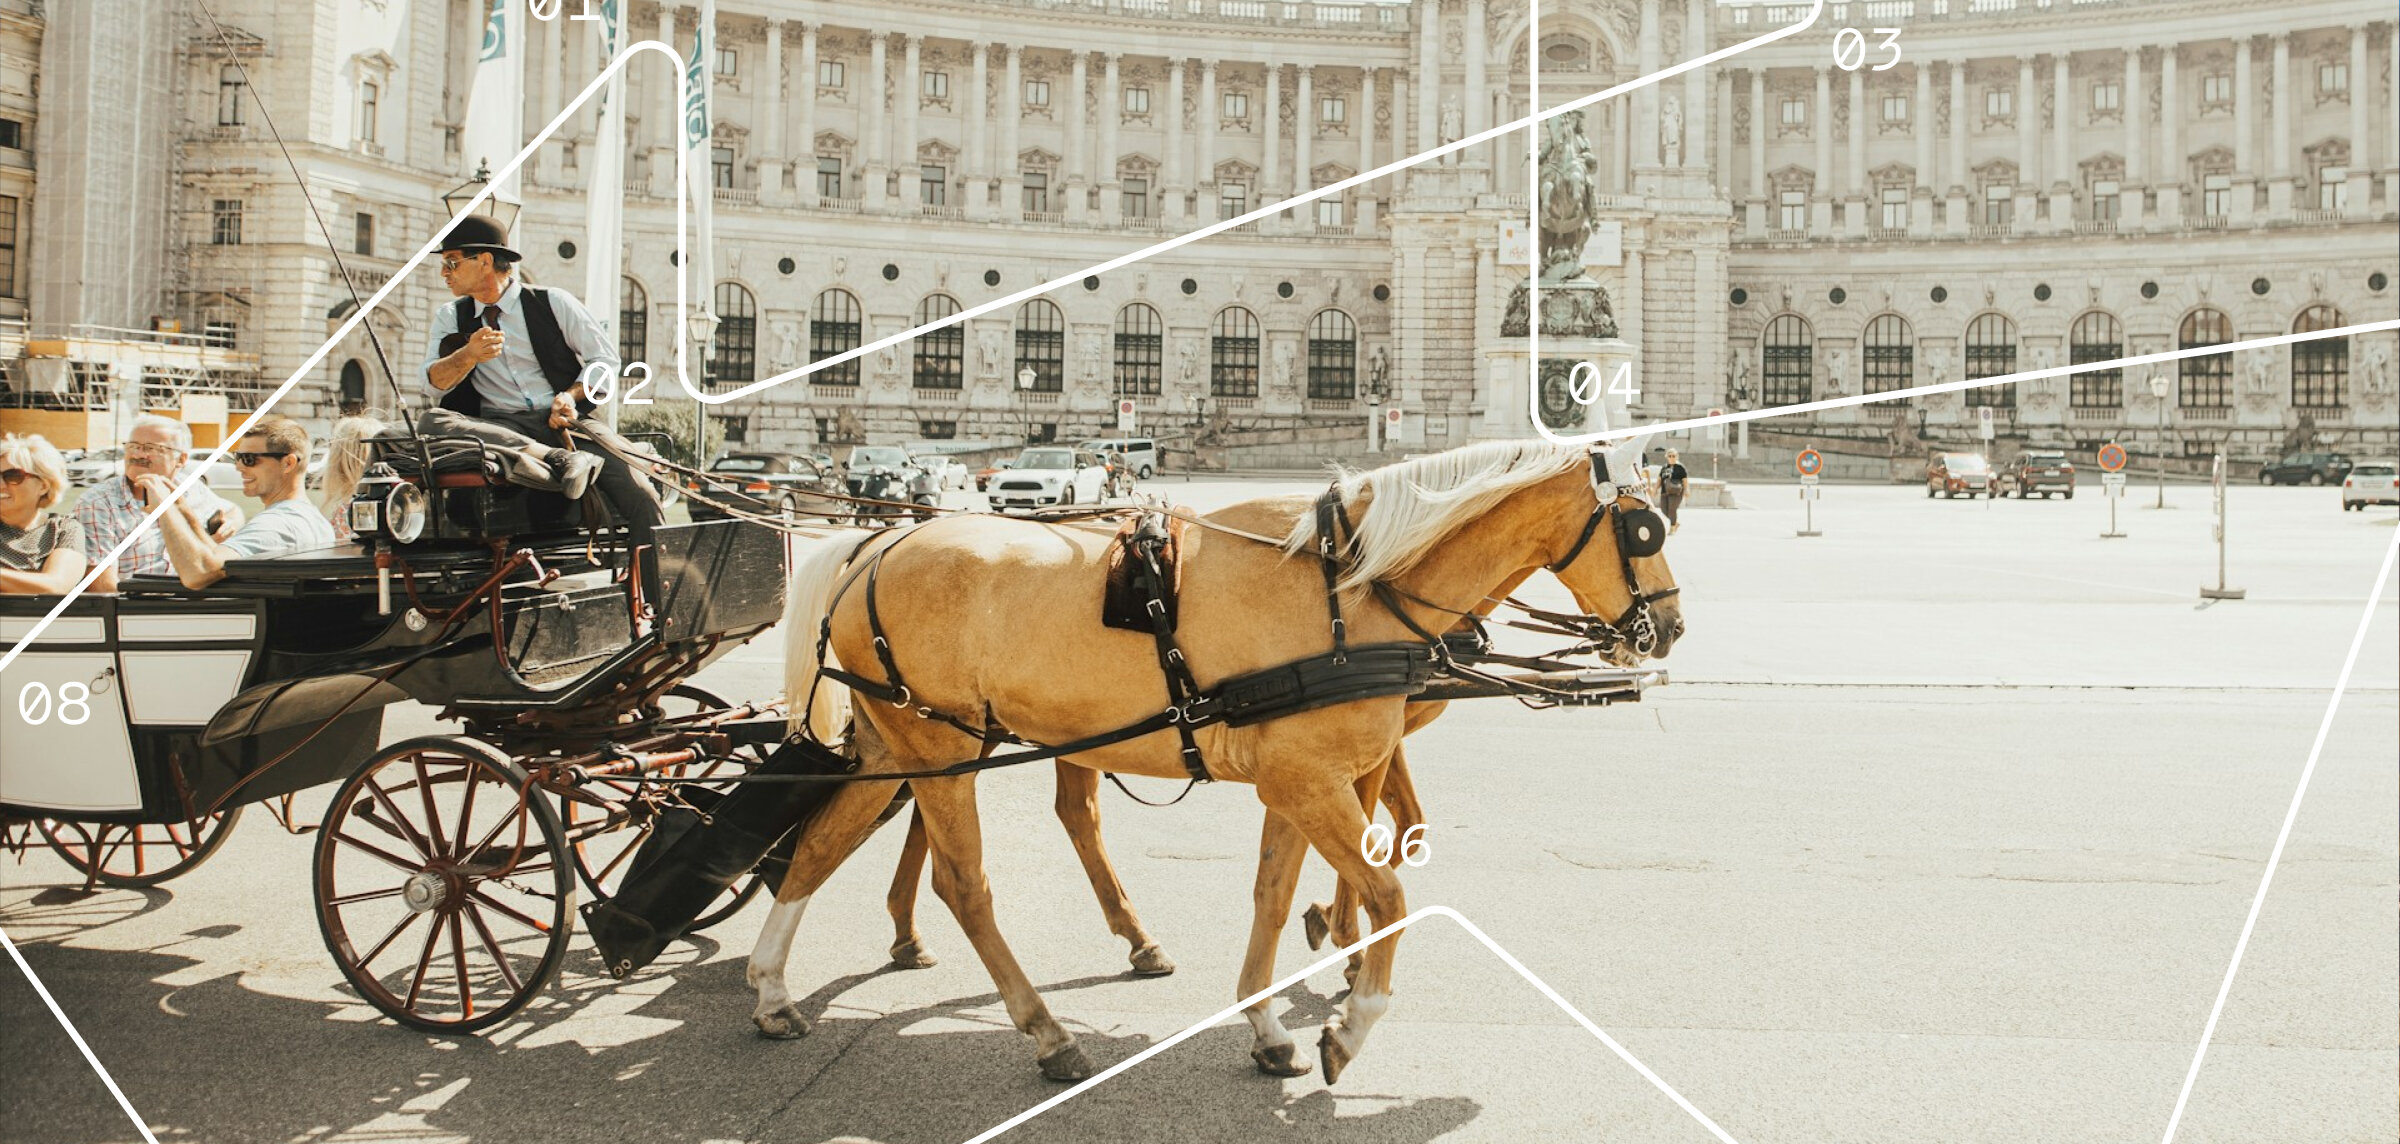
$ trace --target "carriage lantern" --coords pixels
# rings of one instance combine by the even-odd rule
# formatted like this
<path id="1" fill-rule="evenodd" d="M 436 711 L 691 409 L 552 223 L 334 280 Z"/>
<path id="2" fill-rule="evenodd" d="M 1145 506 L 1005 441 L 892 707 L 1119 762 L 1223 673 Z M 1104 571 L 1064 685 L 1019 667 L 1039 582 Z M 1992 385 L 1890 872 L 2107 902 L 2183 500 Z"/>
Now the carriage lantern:
<path id="1" fill-rule="evenodd" d="M 487 162 L 480 161 L 477 170 L 467 181 L 441 197 L 449 216 L 456 219 L 467 209 L 468 204 L 492 181 Z M 484 214 L 500 224 L 504 230 L 512 230 L 522 204 L 505 200 L 496 193 L 485 201 L 481 209 Z"/>

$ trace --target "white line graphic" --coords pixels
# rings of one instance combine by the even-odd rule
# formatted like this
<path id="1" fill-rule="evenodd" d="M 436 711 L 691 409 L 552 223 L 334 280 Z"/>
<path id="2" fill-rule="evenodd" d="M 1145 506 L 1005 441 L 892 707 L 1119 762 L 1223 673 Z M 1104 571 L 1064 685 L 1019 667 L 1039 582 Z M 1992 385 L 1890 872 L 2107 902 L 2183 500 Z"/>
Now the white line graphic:
<path id="1" fill-rule="evenodd" d="M 138 1113 L 43 983 L 25 960 L 16 945 L 0 931 L 0 945 L 20 970 L 125 1113 L 137 1128 L 146 1144 L 159 1144 L 150 1128 Z"/>
<path id="2" fill-rule="evenodd" d="M 1739 1143 L 1536 975 L 1479 928 L 1449 907 L 1431 904 L 1340 949 L 1113 1066 L 971 1138 L 962 1144 L 983 1144 L 1197 1034 L 1232 1019 L 1250 1005 L 1269 997 L 1426 917 L 1441 916 L 1454 921 L 1637 1072 L 1725 1144 Z"/>
<path id="3" fill-rule="evenodd" d="M 2400 553 L 2400 535 L 2396 535 L 2386 552 L 2322 718 L 2313 743 L 2247 915 L 2161 1142 L 2172 1143 L 2273 879 L 2360 652 Z"/>

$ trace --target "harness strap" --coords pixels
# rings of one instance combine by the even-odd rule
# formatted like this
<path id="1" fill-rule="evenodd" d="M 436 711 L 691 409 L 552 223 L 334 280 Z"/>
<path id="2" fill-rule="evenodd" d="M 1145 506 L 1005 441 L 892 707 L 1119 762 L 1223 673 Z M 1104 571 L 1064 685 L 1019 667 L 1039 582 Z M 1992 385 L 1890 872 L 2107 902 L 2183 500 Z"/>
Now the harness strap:
<path id="1" fill-rule="evenodd" d="M 1347 662 L 1346 624 L 1342 615 L 1337 584 L 1341 559 L 1341 548 L 1335 528 L 1336 517 L 1347 519 L 1340 502 L 1340 487 L 1337 480 L 1316 500 L 1315 509 L 1320 566 L 1324 582 L 1332 636 L 1334 662 L 1338 664 Z"/>
<path id="2" fill-rule="evenodd" d="M 1167 583 L 1158 558 L 1167 538 L 1163 532 L 1153 534 L 1143 529 L 1129 542 L 1137 561 L 1137 571 L 1148 597 L 1146 606 L 1152 625 L 1156 650 L 1169 695 L 1169 710 L 1179 736 L 1182 764 L 1193 783 L 1212 781 L 1197 743 L 1194 719 L 1200 717 L 1201 690 L 1172 633 L 1167 605 Z"/>

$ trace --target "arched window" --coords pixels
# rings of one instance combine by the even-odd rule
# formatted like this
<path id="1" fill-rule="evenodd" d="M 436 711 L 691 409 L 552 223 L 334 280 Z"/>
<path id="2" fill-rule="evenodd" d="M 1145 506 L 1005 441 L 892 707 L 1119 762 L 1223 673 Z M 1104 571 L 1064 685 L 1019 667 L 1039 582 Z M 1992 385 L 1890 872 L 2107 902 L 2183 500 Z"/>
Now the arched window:
<path id="1" fill-rule="evenodd" d="M 2013 321 L 1999 313 L 1985 313 L 1969 322 L 1965 337 L 1963 378 L 1970 379 L 1998 376 L 2015 372 L 2017 351 L 2016 332 Z M 2016 404 L 2015 383 L 1965 389 L 1965 405 L 2014 408 Z"/>
<path id="2" fill-rule="evenodd" d="M 1864 367 L 1863 392 L 1877 393 L 1906 388 L 1913 384 L 1913 336 L 1908 322 L 1897 314 L 1883 314 L 1870 321 L 1864 331 Z"/>
<path id="3" fill-rule="evenodd" d="M 818 295 L 813 305 L 809 333 L 811 363 L 854 350 L 861 344 L 863 329 L 861 309 L 857 299 L 847 291 L 836 288 L 827 290 Z M 857 359 L 853 358 L 809 375 L 813 384 L 858 386 L 860 373 Z"/>
<path id="4" fill-rule="evenodd" d="M 1762 377 L 1762 401 L 1769 406 L 1805 402 L 1811 399 L 1813 388 L 1813 359 L 1810 328 L 1805 320 L 1794 314 L 1783 314 L 1770 321 L 1765 331 L 1761 351 Z"/>
<path id="5" fill-rule="evenodd" d="M 1030 391 L 1060 393 L 1063 383 L 1063 369 L 1065 324 L 1059 307 L 1046 299 L 1037 298 L 1025 302 L 1017 312 L 1015 330 L 1015 373 L 1020 374 L 1027 369 L 1034 370 L 1035 378 Z M 1010 385 L 1018 384 L 1013 376 Z"/>
<path id="6" fill-rule="evenodd" d="M 2070 365 L 2112 360 L 2123 356 L 2123 337 L 2119 321 L 2104 311 L 2090 311 L 2078 317 L 2070 328 L 2069 343 Z M 2079 408 L 2122 408 L 2122 371 L 2121 367 L 2073 374 L 2071 384 L 2071 406 Z"/>
<path id="7" fill-rule="evenodd" d="M 1116 319 L 1113 338 L 1113 364 L 1114 392 L 1119 396 L 1156 396 L 1160 394 L 1163 356 L 1163 325 L 1157 311 L 1147 304 L 1136 302 L 1121 307 Z"/>
<path id="8" fill-rule="evenodd" d="M 1218 397 L 1256 397 L 1258 393 L 1260 350 L 1259 327 L 1255 316 L 1245 308 L 1234 306 L 1219 312 L 1212 329 L 1211 348 L 1211 394 Z"/>
<path id="9" fill-rule="evenodd" d="M 924 389 L 962 389 L 965 339 L 964 322 L 921 333 L 912 341 L 912 387 Z M 957 314 L 962 307 L 956 300 L 945 294 L 932 294 L 923 299 L 916 309 L 913 319 L 914 325 L 921 326 Z"/>
<path id="10" fill-rule="evenodd" d="M 2224 408 L 2230 406 L 2232 361 L 2230 352 L 2178 359 L 2178 405 L 2187 408 Z M 2232 340 L 2229 319 L 2220 311 L 2205 307 L 2188 314 L 2180 326 L 2178 336 L 2179 348 L 2188 349 L 2224 343 Z"/>
<path id="11" fill-rule="evenodd" d="M 755 378 L 757 335 L 757 315 L 755 299 L 745 287 L 733 282 L 721 282 L 715 287 L 713 307 L 719 322 L 714 334 L 707 374 L 708 381 L 748 382 Z"/>
<path id="12" fill-rule="evenodd" d="M 1355 323 L 1345 312 L 1334 309 L 1320 311 L 1312 320 L 1308 337 L 1308 397 L 1313 400 L 1347 401 L 1356 398 L 1357 333 Z"/>
<path id="13" fill-rule="evenodd" d="M 339 410 L 343 415 L 357 414 L 365 408 L 367 379 L 363 363 L 356 359 L 350 359 L 345 362 L 339 373 Z"/>
<path id="14" fill-rule="evenodd" d="M 648 299 L 645 288 L 630 276 L 621 280 L 620 302 L 617 340 L 620 357 L 626 363 L 646 360 L 646 343 Z"/>
<path id="15" fill-rule="evenodd" d="M 2340 409 L 2345 403 L 2349 356 L 2349 336 L 2292 343 L 2291 386 L 2293 403 L 2299 407 L 2313 409 Z M 2314 305 L 2303 311 L 2293 323 L 2293 333 L 2300 333 L 2338 328 L 2344 322 L 2339 310 L 2327 305 Z"/>

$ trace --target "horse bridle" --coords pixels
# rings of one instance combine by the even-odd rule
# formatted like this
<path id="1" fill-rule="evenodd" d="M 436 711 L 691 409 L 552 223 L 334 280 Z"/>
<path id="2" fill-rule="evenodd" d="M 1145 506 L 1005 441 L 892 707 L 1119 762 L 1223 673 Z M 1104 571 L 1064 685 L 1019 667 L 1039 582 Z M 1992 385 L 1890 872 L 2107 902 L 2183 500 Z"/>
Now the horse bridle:
<path id="1" fill-rule="evenodd" d="M 1582 554 L 1604 519 L 1612 523 L 1622 576 L 1632 603 L 1612 622 L 1591 615 L 1583 618 L 1583 634 L 1603 653 L 1613 652 L 1618 646 L 1628 646 L 1644 658 L 1655 652 L 1661 632 L 1651 605 L 1680 593 L 1674 586 L 1654 593 L 1643 591 L 1630 560 L 1657 554 L 1663 547 L 1668 530 L 1665 521 L 1644 503 L 1627 510 L 1621 503 L 1626 498 L 1643 499 L 1631 488 L 1612 481 L 1604 453 L 1594 449 L 1589 454 L 1595 506 L 1575 541 L 1563 557 L 1545 567 L 1554 574 L 1563 572 Z"/>

